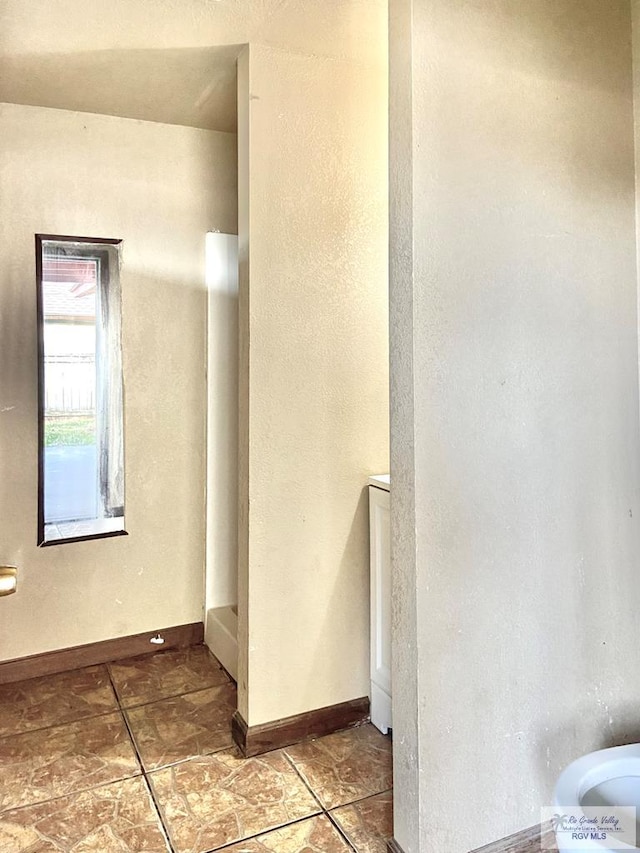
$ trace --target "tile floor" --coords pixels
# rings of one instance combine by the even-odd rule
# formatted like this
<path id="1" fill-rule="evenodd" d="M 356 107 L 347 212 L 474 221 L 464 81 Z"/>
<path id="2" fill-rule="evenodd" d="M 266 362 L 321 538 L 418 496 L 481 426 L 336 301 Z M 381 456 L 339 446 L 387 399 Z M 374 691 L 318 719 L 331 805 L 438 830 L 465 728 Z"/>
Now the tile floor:
<path id="1" fill-rule="evenodd" d="M 230 721 L 236 705 L 235 685 L 203 645 L 30 680 L 0 687 L 0 852 L 5 853 L 207 853 L 218 850 L 240 853 L 386 853 L 386 840 L 392 833 L 391 756 L 390 741 L 369 724 L 244 760 L 232 743 Z"/>

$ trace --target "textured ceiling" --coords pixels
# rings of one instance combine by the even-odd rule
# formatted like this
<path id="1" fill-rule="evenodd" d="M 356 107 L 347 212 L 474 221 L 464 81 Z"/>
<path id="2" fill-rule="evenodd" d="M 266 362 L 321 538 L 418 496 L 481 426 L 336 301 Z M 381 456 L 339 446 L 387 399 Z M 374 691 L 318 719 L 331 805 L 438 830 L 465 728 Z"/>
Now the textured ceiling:
<path id="1" fill-rule="evenodd" d="M 100 113 L 233 132 L 236 126 L 236 58 L 244 43 L 257 42 L 294 52 L 308 53 L 369 64 L 386 62 L 387 0 L 109 0 L 58 0 L 54 4 L 35 0 L 0 0 L 0 101 Z"/>

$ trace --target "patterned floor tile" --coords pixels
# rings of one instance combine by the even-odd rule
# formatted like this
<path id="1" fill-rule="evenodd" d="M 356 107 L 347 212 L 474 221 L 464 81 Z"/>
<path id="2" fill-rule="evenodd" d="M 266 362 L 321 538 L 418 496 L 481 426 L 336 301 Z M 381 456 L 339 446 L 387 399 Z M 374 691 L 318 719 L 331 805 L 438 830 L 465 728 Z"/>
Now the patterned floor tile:
<path id="1" fill-rule="evenodd" d="M 109 664 L 109 668 L 116 691 L 123 706 L 128 707 L 138 705 L 230 682 L 229 679 L 205 645 L 201 645 L 183 649 L 171 650 Z"/>
<path id="2" fill-rule="evenodd" d="M 325 816 L 321 816 L 304 820 L 240 843 L 225 848 L 224 853 L 352 853 L 348 845 Z"/>
<path id="3" fill-rule="evenodd" d="M 391 739 L 383 735 L 371 724 L 358 727 L 288 747 L 285 751 L 325 808 L 330 809 L 391 789 L 392 784 Z"/>
<path id="4" fill-rule="evenodd" d="M 0 811 L 41 802 L 95 786 L 102 785 L 138 774 L 140 770 L 127 730 L 121 715 L 117 713 L 6 738 L 0 741 Z"/>
<path id="5" fill-rule="evenodd" d="M 358 853 L 386 853 L 387 848 L 386 841 L 393 836 L 393 817 L 392 792 L 386 792 L 339 808 L 331 812 L 331 816 L 336 821 Z"/>
<path id="6" fill-rule="evenodd" d="M 88 668 L 0 685 L 0 737 L 62 724 L 117 710 L 117 704 L 106 667 L 95 666 Z"/>
<path id="7" fill-rule="evenodd" d="M 0 849 L 5 853 L 167 853 L 168 849 L 162 829 L 144 781 L 140 776 L 54 800 L 0 814 Z"/>
<path id="8" fill-rule="evenodd" d="M 226 683 L 219 686 L 130 709 L 126 713 L 134 739 L 145 769 L 154 769 L 182 760 L 207 754 L 233 746 L 231 731 L 231 718 L 237 706 L 236 689 L 232 683 Z"/>
<path id="9" fill-rule="evenodd" d="M 256 758 L 242 759 L 236 751 L 224 751 L 211 756 L 189 761 L 151 773 L 149 777 L 176 853 L 203 853 L 318 813 L 318 805 L 282 752 L 273 752 Z"/>

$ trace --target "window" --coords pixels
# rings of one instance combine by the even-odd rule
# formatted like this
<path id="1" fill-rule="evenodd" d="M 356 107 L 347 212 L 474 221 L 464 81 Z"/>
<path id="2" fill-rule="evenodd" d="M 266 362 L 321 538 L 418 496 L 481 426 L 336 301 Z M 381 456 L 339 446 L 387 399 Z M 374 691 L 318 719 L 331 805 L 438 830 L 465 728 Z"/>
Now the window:
<path id="1" fill-rule="evenodd" d="M 39 428 L 38 545 L 52 545 L 75 540 L 124 534 L 123 398 L 121 355 L 119 258 L 120 240 L 36 235 L 36 258 L 38 306 Z"/>

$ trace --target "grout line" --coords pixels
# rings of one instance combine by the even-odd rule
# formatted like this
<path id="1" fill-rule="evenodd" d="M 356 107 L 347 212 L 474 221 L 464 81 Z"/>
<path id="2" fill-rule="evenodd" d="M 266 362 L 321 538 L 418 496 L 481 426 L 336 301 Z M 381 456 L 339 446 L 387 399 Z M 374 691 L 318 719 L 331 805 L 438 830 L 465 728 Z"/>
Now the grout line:
<path id="1" fill-rule="evenodd" d="M 116 697 L 118 701 L 119 711 L 127 731 L 137 760 L 141 769 L 141 776 L 155 810 L 160 826 L 166 842 L 168 853 L 175 853 L 173 845 L 171 841 L 168 828 L 165 824 L 161 809 L 152 785 L 147 776 L 147 772 L 140 754 L 131 728 L 124 709 L 121 704 L 116 691 Z M 115 686 L 109 670 L 109 677 L 115 692 Z"/>
<path id="2" fill-rule="evenodd" d="M 18 738 L 27 735 L 35 734 L 57 728 L 73 725 L 119 713 L 121 710 L 117 702 L 112 709 L 77 718 L 72 719 L 41 726 L 41 727 L 14 732 L 0 736 L 0 743 L 10 738 Z"/>
<path id="3" fill-rule="evenodd" d="M 136 772 L 135 774 L 114 779 L 109 781 L 98 783 L 77 789 L 45 799 L 7 808 L 0 810 L 0 818 L 10 812 L 19 811 L 29 808 L 42 806 L 48 803 L 74 797 L 87 792 L 119 784 L 123 782 L 135 779 L 141 779 L 145 777 L 142 772 Z"/>
<path id="4" fill-rule="evenodd" d="M 141 701 L 133 704 L 122 704 L 126 702 L 126 698 L 121 699 L 116 693 L 120 708 L 124 711 L 132 710 L 170 700 L 179 698 L 208 690 L 214 689 L 220 687 L 225 687 L 229 684 L 235 687 L 235 683 L 232 681 L 216 684 L 209 684 L 205 686 L 190 690 L 185 690 L 179 693 Z"/>
<path id="5" fill-rule="evenodd" d="M 156 799 L 155 793 L 150 782 L 144 774 L 141 778 L 157 816 L 160 829 L 165 841 L 167 849 L 167 853 L 175 853 L 167 827 L 165 826 L 159 805 Z"/>
<path id="6" fill-rule="evenodd" d="M 332 807 L 326 809 L 327 813 L 332 812 L 342 808 L 361 803 L 368 799 L 389 793 L 393 793 L 393 787 L 376 792 L 367 794 L 366 795 Z"/>
<path id="7" fill-rule="evenodd" d="M 336 811 L 340 809 L 355 805 L 369 799 L 385 794 L 389 793 L 393 794 L 393 789 L 391 788 L 384 791 L 374 794 L 367 795 L 366 797 L 338 806 L 326 811 L 327 816 L 338 831 L 344 838 L 352 849 L 357 853 L 359 853 L 358 847 L 356 846 L 355 842 L 350 839 L 345 829 L 342 827 L 334 813 Z"/>
<path id="8" fill-rule="evenodd" d="M 327 811 L 318 794 L 313 789 L 302 773 L 297 767 L 286 751 L 286 748 L 283 748 L 282 751 L 285 757 L 297 775 L 302 781 L 305 786 L 309 791 L 324 813 Z"/>
<path id="9" fill-rule="evenodd" d="M 264 835 L 284 829 L 322 816 L 324 812 L 320 814 L 316 813 L 265 829 L 245 837 L 226 843 L 222 847 L 209 848 L 203 853 L 217 853 L 221 851 L 227 850 L 235 845 L 240 845 Z"/>
<path id="10" fill-rule="evenodd" d="M 190 755 L 184 758 L 174 760 L 156 767 L 144 768 L 144 774 L 152 774 L 162 770 L 169 769 L 202 758 L 210 757 L 225 752 L 229 752 L 236 748 L 233 742 L 232 744 L 208 751 L 201 751 L 194 755 Z"/>
<path id="11" fill-rule="evenodd" d="M 351 850 L 355 851 L 355 853 L 358 853 L 358 849 L 348 836 L 346 832 L 330 812 L 326 812 L 326 815 L 332 825 L 347 844 Z"/>

